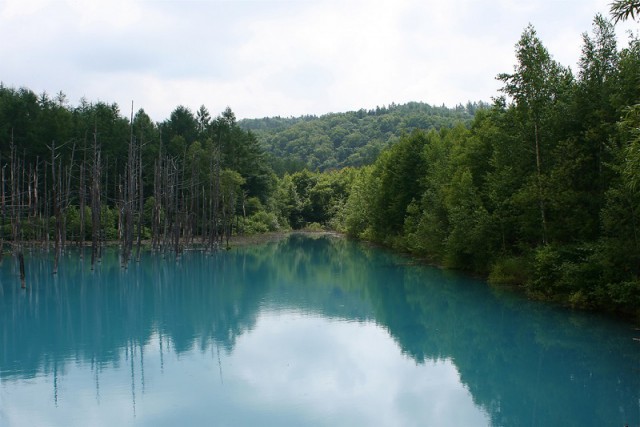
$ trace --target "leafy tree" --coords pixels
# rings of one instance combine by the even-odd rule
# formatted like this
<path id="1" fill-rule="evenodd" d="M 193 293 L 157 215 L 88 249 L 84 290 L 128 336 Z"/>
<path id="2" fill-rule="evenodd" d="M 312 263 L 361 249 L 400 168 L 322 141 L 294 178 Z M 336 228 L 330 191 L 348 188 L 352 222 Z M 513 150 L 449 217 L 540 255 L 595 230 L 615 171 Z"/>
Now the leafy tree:
<path id="1" fill-rule="evenodd" d="M 529 25 L 525 30 L 516 46 L 516 56 L 518 61 L 513 74 L 500 74 L 497 78 L 505 83 L 502 90 L 513 99 L 521 128 L 523 142 L 531 144 L 534 153 L 535 169 L 535 185 L 537 193 L 537 201 L 539 206 L 540 230 L 539 235 L 543 243 L 548 242 L 547 207 L 547 199 L 545 187 L 544 156 L 544 147 L 548 146 L 551 134 L 551 121 L 554 117 L 551 113 L 551 108 L 561 97 L 560 92 L 567 81 L 571 79 L 570 74 L 551 58 L 551 56 L 538 37 L 533 26 Z"/>
<path id="2" fill-rule="evenodd" d="M 614 167 L 617 177 L 606 193 L 606 203 L 602 212 L 603 231 L 598 252 L 597 261 L 604 265 L 602 279 L 607 284 L 606 292 L 614 305 L 623 305 L 630 309 L 637 309 L 640 298 L 640 181 L 640 104 L 629 108 L 619 125 L 619 136 L 624 143 Z"/>
<path id="3" fill-rule="evenodd" d="M 573 117 L 573 128 L 570 136 L 558 144 L 554 152 L 555 166 L 550 175 L 551 186 L 564 189 L 555 193 L 555 201 L 551 202 L 559 207 L 559 211 L 572 212 L 572 215 L 557 215 L 556 230 L 562 230 L 561 240 L 595 239 L 600 231 L 599 213 L 603 205 L 604 193 L 611 177 L 604 165 L 611 160 L 607 145 L 615 130 L 615 124 L 619 116 L 617 109 L 611 100 L 617 90 L 616 86 L 618 63 L 618 54 L 613 26 L 600 15 L 595 16 L 593 26 L 593 36 L 583 33 L 583 46 L 572 109 L 568 114 Z"/>
<path id="4" fill-rule="evenodd" d="M 640 0 L 616 0 L 611 3 L 610 8 L 610 12 L 613 18 L 615 23 L 629 19 L 630 16 L 633 21 L 636 17 L 640 18 Z"/>
<path id="5" fill-rule="evenodd" d="M 424 174 L 426 165 L 421 154 L 427 141 L 426 135 L 422 132 L 415 131 L 409 136 L 404 137 L 375 162 L 374 174 L 379 176 L 380 184 L 372 210 L 372 223 L 374 236 L 382 240 L 390 239 L 403 233 L 404 220 L 407 208 L 413 199 L 419 198 L 421 194 L 421 181 Z"/>
<path id="6" fill-rule="evenodd" d="M 279 212 L 282 222 L 296 228 L 301 226 L 303 222 L 301 217 L 302 203 L 296 189 L 296 186 L 290 174 L 286 174 L 279 181 L 275 196 L 277 209 Z"/>
<path id="7" fill-rule="evenodd" d="M 371 210 L 373 203 L 373 199 L 378 189 L 378 182 L 377 178 L 373 173 L 374 166 L 366 166 L 357 170 L 354 175 L 350 188 L 349 195 L 344 206 L 344 213 L 341 215 L 344 219 L 344 229 L 351 235 L 363 238 L 371 238 Z"/>
<path id="8" fill-rule="evenodd" d="M 427 140 L 422 151 L 423 161 L 428 166 L 421 177 L 422 191 L 407 207 L 407 217 L 405 221 L 406 245 L 413 252 L 439 262 L 444 261 L 446 240 L 449 232 L 449 220 L 445 200 L 445 190 L 450 180 L 451 172 L 450 154 L 452 146 L 452 138 L 446 138 L 446 132 L 430 131 L 427 135 Z"/>

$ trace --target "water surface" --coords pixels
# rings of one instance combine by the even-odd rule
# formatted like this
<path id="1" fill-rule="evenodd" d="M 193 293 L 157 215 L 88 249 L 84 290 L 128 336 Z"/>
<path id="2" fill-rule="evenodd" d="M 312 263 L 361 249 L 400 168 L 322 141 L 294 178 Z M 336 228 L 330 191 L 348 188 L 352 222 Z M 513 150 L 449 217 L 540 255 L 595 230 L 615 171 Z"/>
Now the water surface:
<path id="1" fill-rule="evenodd" d="M 493 291 L 482 282 L 415 263 L 405 258 L 340 238 L 294 235 L 282 241 L 211 254 L 191 250 L 178 258 L 145 253 L 140 261 L 122 270 L 116 251 L 109 251 L 93 272 L 88 258 L 81 260 L 77 251 L 69 251 L 61 261 L 59 275 L 53 276 L 51 254 L 27 253 L 27 290 L 21 290 L 15 260 L 6 257 L 0 268 L 0 426 L 128 426 L 222 425 L 401 426 L 640 426 L 640 351 L 639 332 L 630 325 L 587 314 L 569 312 Z"/>

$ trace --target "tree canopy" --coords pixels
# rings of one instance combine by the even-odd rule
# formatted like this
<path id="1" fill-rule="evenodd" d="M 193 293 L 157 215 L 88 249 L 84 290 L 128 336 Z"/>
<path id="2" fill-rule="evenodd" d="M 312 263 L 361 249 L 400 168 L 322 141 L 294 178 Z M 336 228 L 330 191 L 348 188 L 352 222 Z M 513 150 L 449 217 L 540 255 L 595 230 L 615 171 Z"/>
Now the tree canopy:
<path id="1" fill-rule="evenodd" d="M 468 124 L 477 110 L 488 107 L 484 102 L 468 102 L 465 106 L 459 105 L 454 108 L 436 107 L 424 103 L 413 102 L 401 105 L 392 104 L 388 106 L 369 110 L 362 109 L 350 112 L 329 114 L 318 117 L 306 116 L 295 118 L 280 118 L 246 119 L 238 122 L 242 128 L 253 131 L 269 156 L 276 173 L 294 172 L 305 168 L 316 171 L 362 166 L 373 163 L 382 150 L 394 144 L 404 134 L 408 134 L 417 129 L 438 129 L 452 127 L 460 122 Z"/>

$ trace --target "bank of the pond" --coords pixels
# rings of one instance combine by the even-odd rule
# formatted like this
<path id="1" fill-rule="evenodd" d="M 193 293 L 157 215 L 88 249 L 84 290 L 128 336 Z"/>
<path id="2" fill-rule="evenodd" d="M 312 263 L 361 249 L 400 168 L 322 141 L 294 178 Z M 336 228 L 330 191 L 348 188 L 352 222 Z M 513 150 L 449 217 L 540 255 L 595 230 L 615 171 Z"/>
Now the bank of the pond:
<path id="1" fill-rule="evenodd" d="M 233 247 L 253 245 L 282 240 L 293 234 L 301 234 L 309 236 L 323 236 L 346 237 L 345 235 L 336 231 L 324 230 L 314 230 L 302 229 L 300 230 L 294 230 L 271 232 L 252 234 L 232 235 L 229 240 L 229 247 Z M 53 250 L 55 245 L 51 242 L 44 242 L 22 241 L 21 246 L 25 249 L 36 249 Z M 67 241 L 64 246 L 64 249 L 82 247 L 91 247 L 91 241 L 85 241 L 80 243 L 76 241 Z M 5 257 L 13 254 L 11 241 L 3 241 L 4 247 L 2 253 Z M 116 247 L 122 244 L 120 241 L 114 240 L 100 242 L 100 247 Z M 193 244 L 180 244 L 181 248 L 197 248 L 202 246 L 197 237 Z M 151 247 L 151 240 L 146 239 L 141 241 L 141 248 L 146 249 Z M 133 250 L 136 251 L 136 244 L 133 244 Z"/>
<path id="2" fill-rule="evenodd" d="M 324 230 L 320 231 L 316 230 L 309 230 L 301 229 L 303 230 L 298 230 L 278 232 L 272 232 L 248 235 L 236 235 L 231 237 L 229 241 L 229 246 L 232 248 L 259 244 L 283 240 L 293 234 L 310 236 L 313 237 L 329 236 L 338 237 L 347 237 L 344 235 L 335 231 L 328 231 Z"/>
<path id="3" fill-rule="evenodd" d="M 455 272 L 473 278 L 482 280 L 490 287 L 501 292 L 506 292 L 516 294 L 528 300 L 537 301 L 545 304 L 562 307 L 569 310 L 599 314 L 629 322 L 636 325 L 640 325 L 640 305 L 635 310 L 624 310 L 619 307 L 595 302 L 586 303 L 584 299 L 576 298 L 575 294 L 533 292 L 526 284 L 534 278 L 527 275 L 526 269 L 518 272 L 519 276 L 517 281 L 508 281 L 492 280 L 491 274 L 484 274 L 473 271 L 449 267 L 430 258 L 413 253 L 403 248 L 381 242 L 364 239 L 346 234 L 336 233 L 348 238 L 353 239 L 365 244 L 385 249 L 412 259 L 414 262 L 444 270 Z"/>

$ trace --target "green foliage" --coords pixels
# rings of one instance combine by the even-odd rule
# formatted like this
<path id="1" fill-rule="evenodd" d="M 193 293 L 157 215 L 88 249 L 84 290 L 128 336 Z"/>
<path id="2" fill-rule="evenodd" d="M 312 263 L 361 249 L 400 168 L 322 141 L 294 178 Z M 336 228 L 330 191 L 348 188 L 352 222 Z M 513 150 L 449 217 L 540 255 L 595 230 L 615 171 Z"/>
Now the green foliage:
<path id="1" fill-rule="evenodd" d="M 108 241 L 113 241 L 119 239 L 117 228 L 118 217 L 115 209 L 112 209 L 105 205 L 106 206 L 102 206 L 100 217 L 101 222 L 100 225 L 104 239 Z"/>
<path id="2" fill-rule="evenodd" d="M 239 122 L 242 128 L 254 131 L 270 157 L 274 168 L 280 175 L 305 169 L 322 171 L 347 167 L 357 167 L 373 163 L 381 151 L 416 129 L 428 130 L 452 127 L 461 122 L 469 124 L 476 111 L 487 106 L 482 103 L 470 103 L 465 107 L 460 105 L 454 108 L 436 107 L 421 103 L 414 102 L 402 105 L 392 105 L 372 110 L 362 110 L 343 113 L 328 114 L 320 117 L 308 116 L 287 119 L 283 118 L 246 119 Z"/>
<path id="3" fill-rule="evenodd" d="M 320 224 L 324 227 L 331 223 L 334 229 L 342 227 L 342 222 L 339 218 L 343 215 L 343 208 L 349 195 L 349 189 L 355 173 L 348 168 L 343 170 L 320 173 L 310 172 L 306 169 L 292 174 L 287 174 L 279 181 L 276 193 L 277 209 L 285 223 L 295 229 L 307 228 L 310 223 Z"/>
<path id="4" fill-rule="evenodd" d="M 307 224 L 305 228 L 306 231 L 316 232 L 320 232 L 325 230 L 325 228 L 320 224 L 316 222 L 312 222 L 312 223 Z"/>
<path id="5" fill-rule="evenodd" d="M 640 280 L 637 279 L 628 281 L 608 284 L 606 287 L 606 295 L 610 302 L 612 307 L 623 310 L 628 313 L 634 314 L 636 317 L 640 315 Z"/>
<path id="6" fill-rule="evenodd" d="M 610 5 L 610 12 L 615 22 L 622 21 L 629 19 L 629 17 L 633 20 L 640 17 L 640 0 L 614 0 Z"/>
<path id="7" fill-rule="evenodd" d="M 373 174 L 373 166 L 367 166 L 359 169 L 355 174 L 351 187 L 350 192 L 345 204 L 342 216 L 344 218 L 343 229 L 348 233 L 353 236 L 365 238 L 369 235 L 368 231 L 371 226 L 369 211 L 373 202 L 372 198 L 377 190 L 378 184 L 376 178 Z"/>
<path id="8" fill-rule="evenodd" d="M 275 214 L 271 212 L 267 212 L 263 210 L 259 210 L 246 218 L 243 222 L 243 232 L 246 234 L 257 234 L 276 231 L 280 230 L 280 224 Z"/>
<path id="9" fill-rule="evenodd" d="M 396 235 L 402 234 L 407 208 L 413 199 L 420 194 L 420 188 L 422 173 L 425 167 L 424 160 L 421 153 L 427 140 L 425 133 L 415 131 L 409 136 L 403 137 L 380 157 L 374 165 L 373 174 L 378 178 L 378 190 L 374 194 L 373 204 L 370 208 L 371 222 L 374 239 L 381 241 L 390 240 Z"/>
<path id="10" fill-rule="evenodd" d="M 529 266 L 530 264 L 529 260 L 523 257 L 510 256 L 498 258 L 492 266 L 488 278 L 489 283 L 507 285 L 523 285 L 526 283 L 530 276 Z"/>
<path id="11" fill-rule="evenodd" d="M 541 294 L 546 297 L 551 297 L 554 293 L 554 287 L 559 283 L 562 273 L 562 256 L 558 248 L 551 245 L 545 245 L 537 248 L 534 253 L 533 270 L 533 277 L 528 286 L 528 291 L 534 295 Z"/>
<path id="12" fill-rule="evenodd" d="M 488 242 L 485 230 L 489 222 L 489 215 L 482 203 L 477 191 L 474 187 L 470 170 L 466 169 L 458 169 L 455 174 L 448 189 L 445 200 L 450 226 L 450 230 L 446 242 L 446 253 L 445 264 L 455 268 L 477 271 L 483 271 L 490 259 L 490 251 L 486 244 Z"/>
<path id="13" fill-rule="evenodd" d="M 80 240 L 78 239 L 86 240 L 90 239 L 91 233 L 91 212 L 89 207 L 85 206 L 84 219 L 84 236 L 80 236 L 81 223 L 80 218 L 80 208 L 72 205 L 65 210 L 66 218 L 66 228 L 68 239 Z"/>
<path id="14" fill-rule="evenodd" d="M 405 249 L 446 266 L 486 274 L 492 282 L 521 285 L 531 297 L 557 300 L 574 307 L 617 310 L 636 314 L 640 276 L 640 125 L 640 48 L 637 40 L 632 40 L 628 48 L 618 52 L 611 23 L 596 15 L 592 37 L 585 34 L 578 79 L 553 60 L 531 26 L 526 29 L 516 47 L 517 64 L 513 74 L 499 75 L 509 99 L 497 98 L 492 108 L 477 112 L 471 126 L 459 126 L 401 138 L 379 155 L 374 164 L 357 172 L 341 216 L 346 231 L 352 235 Z"/>

